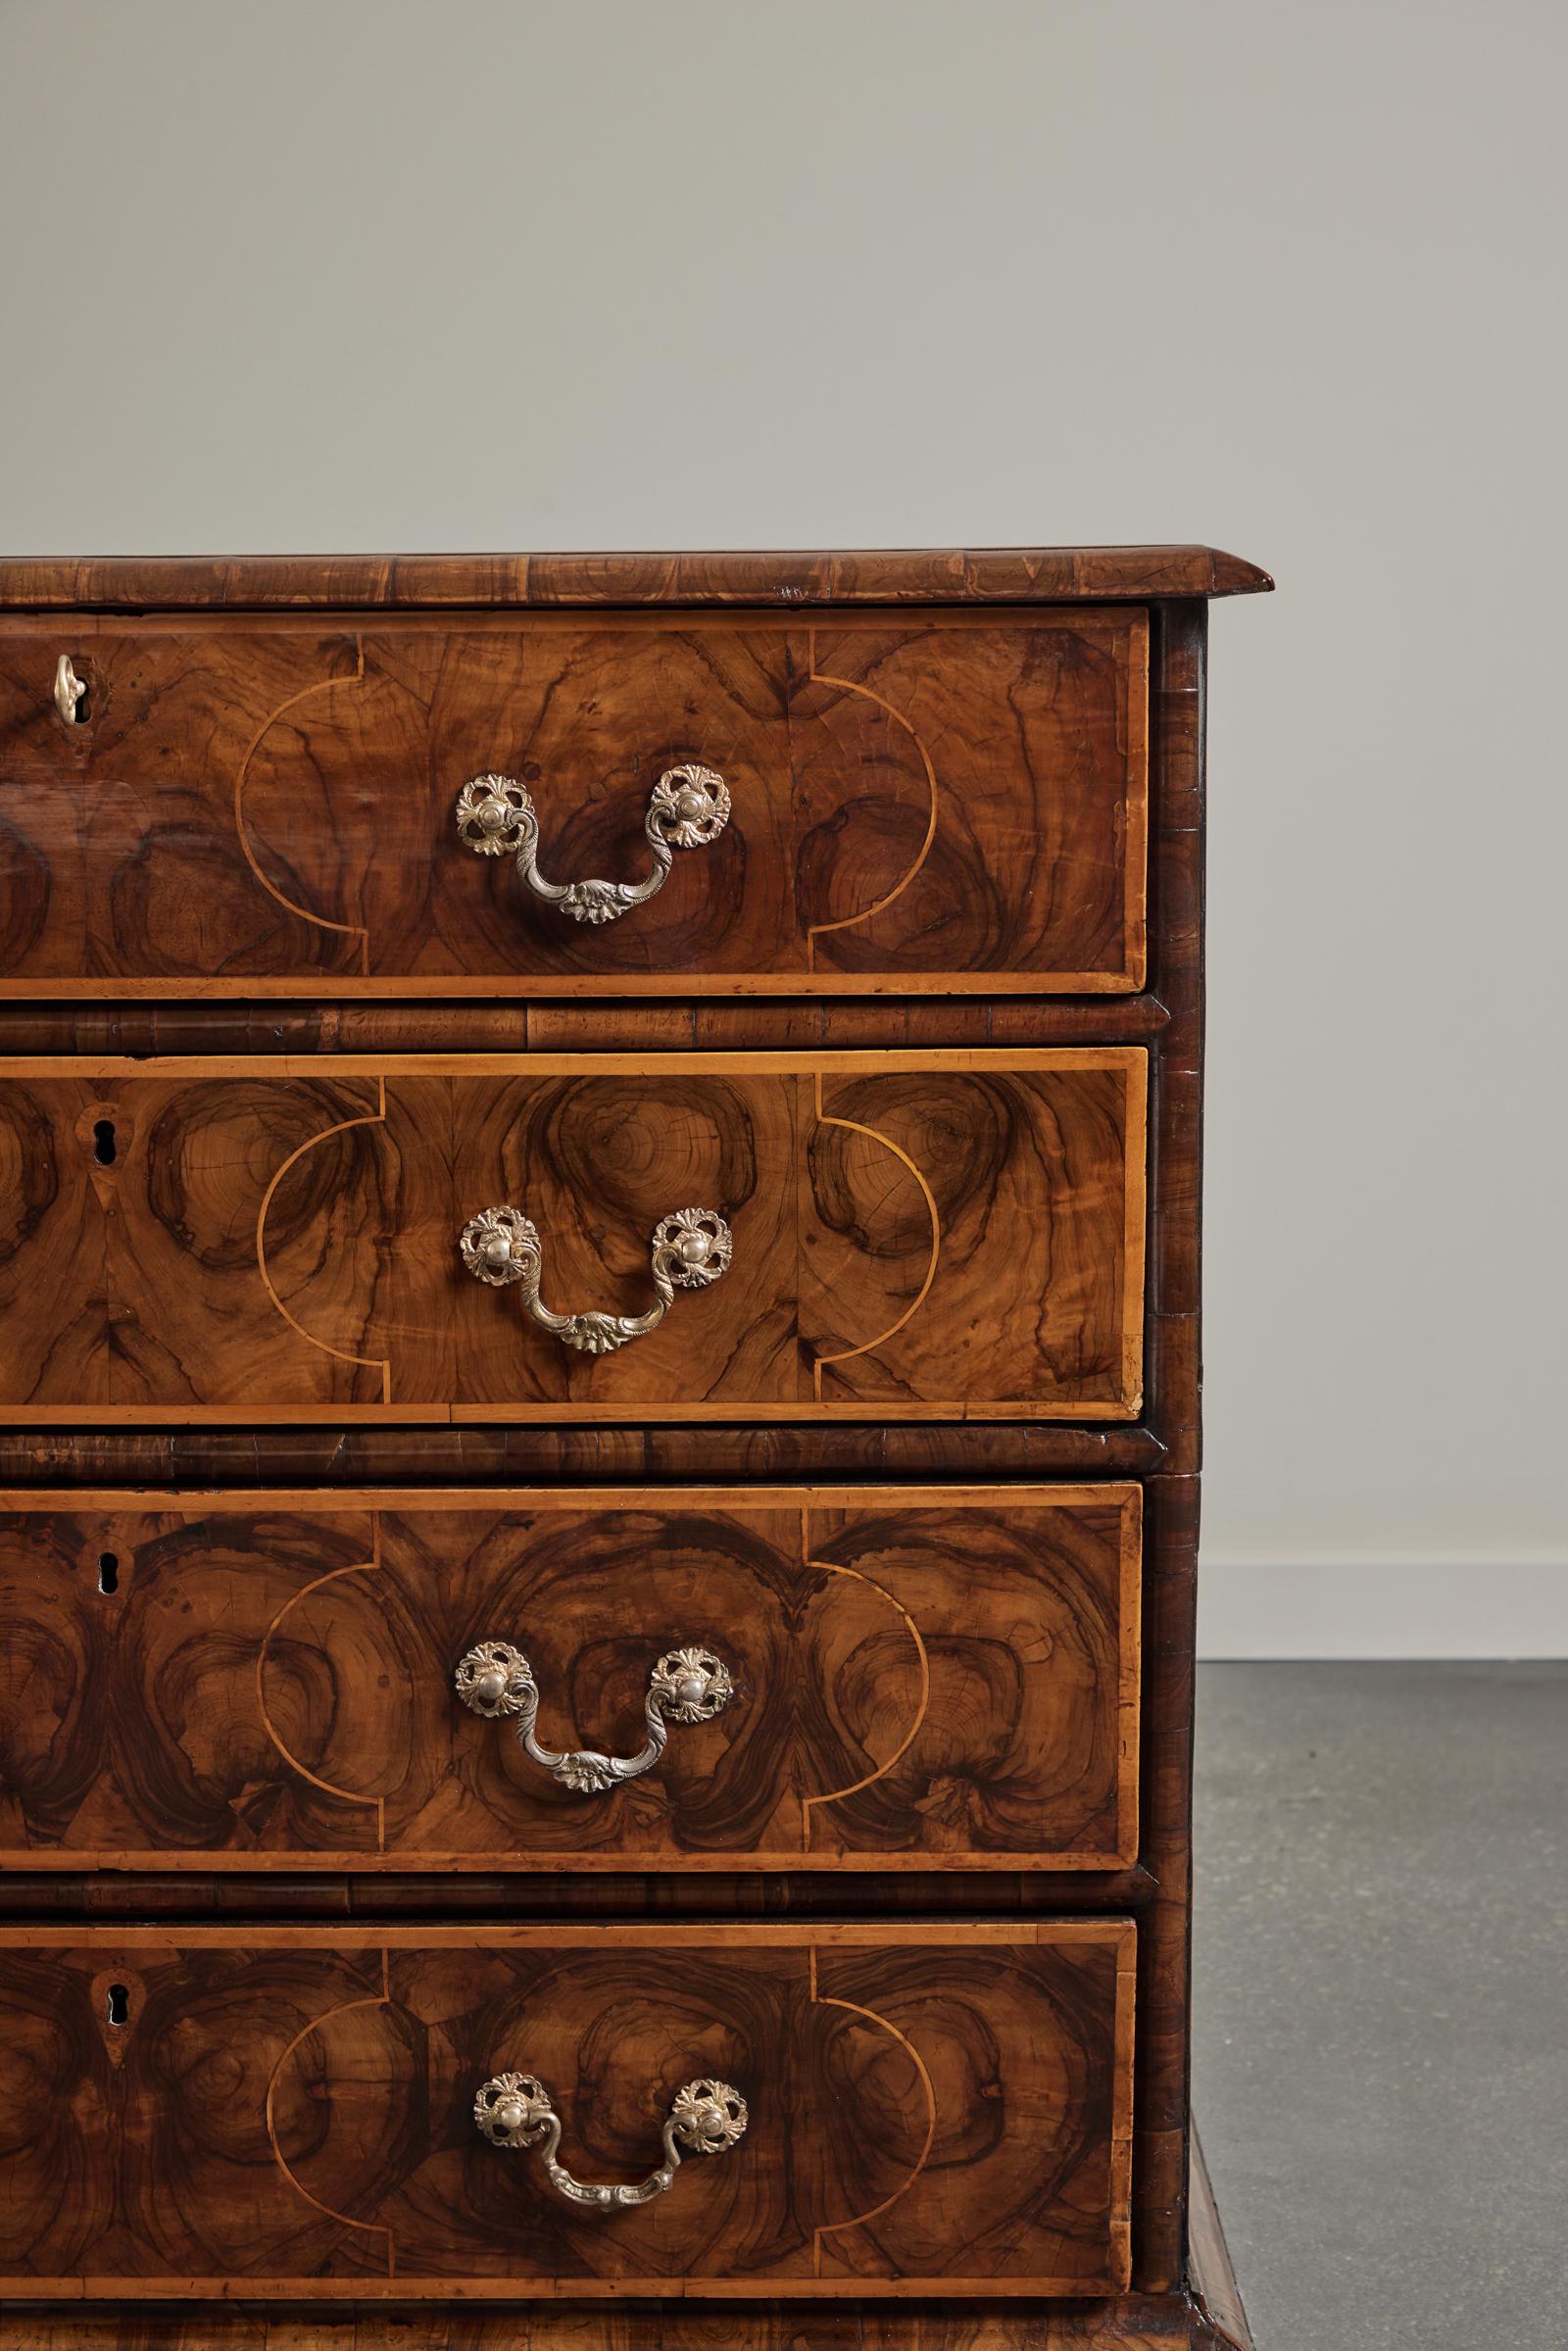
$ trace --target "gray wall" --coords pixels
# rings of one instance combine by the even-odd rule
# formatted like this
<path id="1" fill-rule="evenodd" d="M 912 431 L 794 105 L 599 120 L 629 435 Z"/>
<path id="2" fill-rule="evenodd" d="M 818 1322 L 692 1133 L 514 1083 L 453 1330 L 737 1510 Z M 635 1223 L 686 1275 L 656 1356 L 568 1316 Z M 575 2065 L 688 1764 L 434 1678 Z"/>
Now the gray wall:
<path id="1" fill-rule="evenodd" d="M 855 0 L 512 4 L 492 0 L 11 0 L 0 9 L 1 543 L 11 553 L 859 545 L 1208 539 L 1274 567 L 1280 596 L 1217 610 L 1213 632 L 1207 1634 L 1213 1651 L 1568 1648 L 1561 1429 L 1563 979 L 1561 97 L 1568 58 L 1561 7 L 1468 0 L 1184 0 L 1184 6 Z"/>

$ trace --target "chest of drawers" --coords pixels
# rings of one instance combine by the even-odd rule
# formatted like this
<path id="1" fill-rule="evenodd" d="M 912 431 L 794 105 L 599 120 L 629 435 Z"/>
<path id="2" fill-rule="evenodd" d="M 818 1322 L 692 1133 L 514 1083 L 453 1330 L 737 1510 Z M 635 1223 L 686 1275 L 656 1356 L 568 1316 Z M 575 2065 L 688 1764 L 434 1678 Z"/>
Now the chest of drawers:
<path id="1" fill-rule="evenodd" d="M 0 564 L 0 2343 L 515 2351 L 1060 2351 L 1244 2341 L 1188 2106 L 1189 1772 L 1198 1492 L 1202 721 L 1207 601 L 1269 584 L 1235 558 L 1173 548 L 862 556 Z"/>

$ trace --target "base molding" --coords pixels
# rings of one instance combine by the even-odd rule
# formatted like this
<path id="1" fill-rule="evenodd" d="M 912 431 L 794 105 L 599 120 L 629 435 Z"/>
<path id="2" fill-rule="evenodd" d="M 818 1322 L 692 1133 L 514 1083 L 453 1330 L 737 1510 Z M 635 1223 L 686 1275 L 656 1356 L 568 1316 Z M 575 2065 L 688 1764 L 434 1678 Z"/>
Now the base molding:
<path id="1" fill-rule="evenodd" d="M 1202 2148 L 1195 2131 L 1191 2139 L 1188 2211 L 1189 2249 L 1187 2285 L 1196 2323 L 1203 2329 L 1192 2334 L 1193 2345 L 1215 2346 L 1217 2351 L 1254 2351 Z"/>
<path id="2" fill-rule="evenodd" d="M 0 2316 L 0 2351 L 1250 2351 L 1250 2339 L 1217 2326 L 1208 2306 L 1191 2293 L 1056 2305 L 913 2306 L 709 2305 L 704 2311 L 681 2305 L 584 2306 L 510 2312 L 460 2305 L 263 2310 L 230 2305 L 16 2308 Z"/>

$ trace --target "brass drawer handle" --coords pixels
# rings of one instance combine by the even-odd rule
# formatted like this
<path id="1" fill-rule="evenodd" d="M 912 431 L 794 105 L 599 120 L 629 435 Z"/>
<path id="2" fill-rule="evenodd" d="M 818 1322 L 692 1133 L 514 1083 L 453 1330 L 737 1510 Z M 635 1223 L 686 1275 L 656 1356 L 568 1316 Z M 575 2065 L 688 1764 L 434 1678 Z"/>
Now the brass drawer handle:
<path id="1" fill-rule="evenodd" d="M 711 1209 L 686 1208 L 663 1218 L 651 1239 L 651 1272 L 657 1295 L 655 1303 L 641 1316 L 614 1316 L 594 1310 L 559 1315 L 539 1298 L 543 1256 L 537 1228 L 523 1212 L 508 1204 L 481 1211 L 466 1224 L 458 1243 L 468 1273 L 491 1287 L 520 1286 L 522 1305 L 534 1321 L 573 1349 L 595 1355 L 612 1352 L 659 1326 L 673 1299 L 675 1288 L 701 1289 L 718 1280 L 730 1263 L 733 1238 L 727 1221 Z"/>
<path id="2" fill-rule="evenodd" d="M 478 856 L 493 857 L 513 851 L 521 881 L 540 899 L 560 906 L 576 921 L 596 925 L 614 920 L 652 897 L 662 887 L 672 866 L 674 850 L 707 847 L 722 832 L 731 812 L 731 799 L 722 777 L 712 769 L 693 761 L 663 771 L 652 789 L 644 828 L 654 856 L 654 871 L 640 883 L 615 883 L 594 878 L 561 885 L 545 878 L 538 869 L 539 823 L 528 788 L 514 778 L 497 774 L 478 775 L 464 785 L 456 804 L 457 828 L 464 845 Z"/>
<path id="3" fill-rule="evenodd" d="M 532 2074 L 505 2073 L 486 2082 L 474 2098 L 474 2120 L 479 2131 L 492 2144 L 510 2150 L 538 2148 L 551 2185 L 568 2201 L 603 2211 L 644 2204 L 669 2188 L 684 2154 L 716 2155 L 730 2150 L 744 2134 L 750 2119 L 746 2102 L 732 2085 L 710 2078 L 687 2082 L 675 2094 L 662 2132 L 663 2162 L 635 2184 L 593 2184 L 580 2181 L 556 2160 L 563 2125 L 548 2091 Z"/>
<path id="4" fill-rule="evenodd" d="M 589 1750 L 555 1752 L 542 1747 L 535 1735 L 540 1692 L 527 1656 L 509 1642 L 484 1640 L 463 1655 L 454 1674 L 457 1695 L 469 1710 L 487 1719 L 516 1717 L 516 1735 L 525 1752 L 564 1788 L 575 1793 L 602 1793 L 652 1769 L 664 1753 L 670 1721 L 695 1725 L 716 1717 L 734 1695 L 734 1682 L 723 1660 L 710 1648 L 693 1645 L 663 1653 L 652 1668 L 645 1704 L 647 1742 L 634 1757 L 619 1758 Z"/>

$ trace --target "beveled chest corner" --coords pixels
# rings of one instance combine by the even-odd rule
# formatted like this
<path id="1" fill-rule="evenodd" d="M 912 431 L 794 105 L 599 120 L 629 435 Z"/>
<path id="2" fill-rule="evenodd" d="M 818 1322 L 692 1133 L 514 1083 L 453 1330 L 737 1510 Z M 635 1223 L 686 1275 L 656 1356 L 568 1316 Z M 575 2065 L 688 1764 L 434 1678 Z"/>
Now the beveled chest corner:
<path id="1" fill-rule="evenodd" d="M 10 1633 L 0 1673 L 0 2351 L 142 2337 L 262 2351 L 270 2309 L 290 2308 L 309 2351 L 419 2339 L 547 2351 L 1066 2351 L 1242 2339 L 1201 2182 L 1189 2229 L 1189 1782 L 1199 1451 L 1202 725 L 1207 602 L 1270 584 L 1235 558 L 1184 547 L 817 555 L 0 564 L 0 1584 Z"/>

